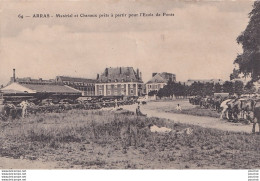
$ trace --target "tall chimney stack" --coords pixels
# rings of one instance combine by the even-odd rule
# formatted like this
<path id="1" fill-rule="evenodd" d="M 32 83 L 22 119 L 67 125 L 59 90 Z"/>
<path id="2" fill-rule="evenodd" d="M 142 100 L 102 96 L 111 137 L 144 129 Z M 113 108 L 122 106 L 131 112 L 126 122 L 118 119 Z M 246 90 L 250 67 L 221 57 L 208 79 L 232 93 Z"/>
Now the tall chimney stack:
<path id="1" fill-rule="evenodd" d="M 15 69 L 13 69 L 13 81 L 16 82 Z"/>

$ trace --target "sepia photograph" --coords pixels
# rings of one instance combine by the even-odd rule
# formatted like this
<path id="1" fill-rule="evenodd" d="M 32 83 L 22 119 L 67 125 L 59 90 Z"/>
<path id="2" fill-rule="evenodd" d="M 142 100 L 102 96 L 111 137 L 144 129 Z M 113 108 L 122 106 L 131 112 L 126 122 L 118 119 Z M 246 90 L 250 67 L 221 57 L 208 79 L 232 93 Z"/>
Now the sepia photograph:
<path id="1" fill-rule="evenodd" d="M 0 5 L 0 170 L 12 169 L 61 170 L 182 170 L 203 170 L 207 169 L 228 170 L 260 169 L 260 1 L 225 1 L 125 0 L 47 1 L 35 0 L 11 1 L 1 0 Z"/>

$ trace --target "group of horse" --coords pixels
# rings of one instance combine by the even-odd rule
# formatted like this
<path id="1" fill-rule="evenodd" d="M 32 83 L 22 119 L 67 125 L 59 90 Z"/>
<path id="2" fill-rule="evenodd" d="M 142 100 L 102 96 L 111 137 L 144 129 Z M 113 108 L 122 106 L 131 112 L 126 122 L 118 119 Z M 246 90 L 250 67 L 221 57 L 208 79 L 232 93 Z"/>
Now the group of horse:
<path id="1" fill-rule="evenodd" d="M 260 129 L 260 98 L 256 96 L 252 97 L 231 97 L 223 98 L 221 96 L 217 97 L 195 97 L 190 99 L 190 103 L 197 105 L 198 105 L 202 108 L 210 109 L 218 111 L 220 113 L 221 111 L 220 119 L 227 119 L 234 122 L 243 121 L 249 122 L 253 123 L 253 127 L 252 132 L 255 132 L 255 128 L 257 123 L 259 124 L 259 131 Z"/>
<path id="2" fill-rule="evenodd" d="M 220 96 L 218 97 L 212 97 L 214 96 L 209 97 L 205 97 L 197 96 L 195 97 L 193 97 L 189 98 L 189 102 L 194 105 L 198 105 L 202 108 L 211 109 L 215 110 L 219 112 L 221 111 L 221 107 L 220 106 L 223 100 L 225 99 Z"/>

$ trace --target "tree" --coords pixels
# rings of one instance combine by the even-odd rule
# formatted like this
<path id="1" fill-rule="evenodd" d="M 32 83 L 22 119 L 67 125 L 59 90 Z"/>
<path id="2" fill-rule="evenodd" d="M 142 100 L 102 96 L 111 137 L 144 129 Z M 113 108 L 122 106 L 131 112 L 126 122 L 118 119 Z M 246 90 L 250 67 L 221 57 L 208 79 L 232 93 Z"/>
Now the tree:
<path id="1" fill-rule="evenodd" d="M 242 93 L 243 95 L 243 91 L 244 85 L 242 81 L 235 81 L 234 86 L 234 93 L 235 93 L 240 96 Z"/>
<path id="2" fill-rule="evenodd" d="M 214 92 L 217 93 L 221 93 L 222 91 L 222 85 L 220 83 L 216 83 L 214 86 Z"/>
<path id="3" fill-rule="evenodd" d="M 230 74 L 230 80 L 239 79 L 240 78 L 239 75 L 240 74 L 239 70 L 234 68 L 233 71 L 234 72 Z"/>
<path id="4" fill-rule="evenodd" d="M 223 85 L 223 92 L 233 94 L 234 93 L 233 86 L 233 82 L 229 81 L 225 81 Z"/>
<path id="5" fill-rule="evenodd" d="M 212 96 L 214 92 L 214 85 L 215 84 L 211 83 L 208 82 L 204 84 L 202 91 L 203 96 Z"/>
<path id="6" fill-rule="evenodd" d="M 242 34 L 237 37 L 237 42 L 238 44 L 242 44 L 243 52 L 243 53 L 238 55 L 234 62 L 234 63 L 239 65 L 239 71 L 245 75 L 246 76 L 251 76 L 253 82 L 259 80 L 260 78 L 260 12 L 260 1 L 255 1 L 253 6 L 253 10 L 249 13 L 249 16 L 250 20 L 244 32 L 240 33 Z"/>
<path id="7" fill-rule="evenodd" d="M 149 92 L 148 95 L 149 96 L 153 96 L 157 94 L 157 90 L 153 90 Z"/>
<path id="8" fill-rule="evenodd" d="M 245 86 L 244 88 L 244 92 L 247 94 L 251 94 L 255 93 L 256 90 L 253 83 L 252 82 L 248 82 Z"/>

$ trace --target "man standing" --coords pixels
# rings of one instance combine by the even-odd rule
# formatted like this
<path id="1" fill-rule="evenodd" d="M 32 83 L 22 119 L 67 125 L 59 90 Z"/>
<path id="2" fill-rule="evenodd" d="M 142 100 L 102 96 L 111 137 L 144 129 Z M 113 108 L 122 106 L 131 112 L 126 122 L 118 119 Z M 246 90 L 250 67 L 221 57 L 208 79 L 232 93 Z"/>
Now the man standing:
<path id="1" fill-rule="evenodd" d="M 26 117 L 24 116 L 27 115 L 27 108 L 29 104 L 27 100 L 23 101 L 20 103 L 20 105 L 22 109 L 22 118 Z"/>

